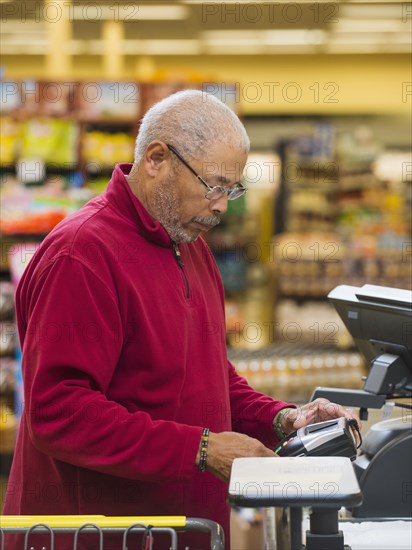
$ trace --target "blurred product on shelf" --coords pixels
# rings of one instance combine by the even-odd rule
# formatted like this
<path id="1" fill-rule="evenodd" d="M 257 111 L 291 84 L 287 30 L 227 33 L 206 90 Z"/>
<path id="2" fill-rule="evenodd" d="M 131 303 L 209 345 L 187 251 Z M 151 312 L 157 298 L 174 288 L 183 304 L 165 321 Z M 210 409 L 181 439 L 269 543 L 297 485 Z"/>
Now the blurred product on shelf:
<path id="1" fill-rule="evenodd" d="M 77 161 L 78 126 L 75 122 L 68 120 L 61 120 L 53 118 L 32 118 L 21 122 L 20 142 L 18 146 L 18 154 L 20 159 L 37 159 L 41 160 L 46 164 L 51 164 L 55 166 L 66 166 L 73 167 Z"/>
<path id="2" fill-rule="evenodd" d="M 68 214 L 75 211 L 94 195 L 93 191 L 86 188 L 81 189 L 74 187 L 68 187 L 66 179 L 58 175 L 47 179 L 45 184 L 36 186 L 23 186 L 17 178 L 9 174 L 3 177 L 2 196 L 2 212 L 1 235 L 45 235 Z"/>
<path id="3" fill-rule="evenodd" d="M 7 248 L 9 276 L 14 289 L 16 289 L 25 269 L 33 256 L 40 245 L 40 242 L 34 242 L 25 240 L 24 242 L 12 242 L 10 246 Z"/>
<path id="4" fill-rule="evenodd" d="M 77 115 L 79 119 L 83 121 L 106 120 L 114 119 L 117 120 L 123 119 L 128 120 L 138 118 L 141 112 L 141 90 L 138 83 L 130 81 L 123 81 L 111 82 L 100 81 L 96 82 L 88 82 L 80 83 L 78 87 L 77 100 Z"/>
<path id="5" fill-rule="evenodd" d="M 153 77 L 153 81 L 142 84 L 142 111 L 146 112 L 153 104 L 178 91 L 186 89 L 199 89 L 207 93 L 215 96 L 227 105 L 235 112 L 239 115 L 239 100 L 238 85 L 235 83 L 216 82 L 214 78 L 207 79 L 204 74 L 194 73 L 183 68 L 169 71 L 158 71 Z"/>
<path id="6" fill-rule="evenodd" d="M 14 313 L 14 289 L 12 283 L 9 281 L 0 281 L 0 320 L 8 320 L 13 319 Z"/>
<path id="7" fill-rule="evenodd" d="M 0 428 L 0 456 L 5 454 L 9 454 L 13 453 L 14 448 L 17 425 L 17 421 L 12 409 L 10 406 L 0 401 L 0 413 L 1 417 Z M 0 469 L 0 474 L 2 473 Z"/>
<path id="8" fill-rule="evenodd" d="M 132 162 L 134 155 L 134 144 L 135 140 L 133 136 L 124 132 L 113 132 L 113 133 L 98 131 L 86 131 L 83 137 L 81 155 L 86 164 L 95 163 L 104 168 L 112 168 L 120 159 L 124 159 L 124 162 Z"/>
<path id="9" fill-rule="evenodd" d="M 47 211 L 42 213 L 33 214 L 25 216 L 22 214 L 20 218 L 16 214 L 12 217 L 8 219 L 6 217 L 2 222 L 2 230 L 3 234 L 20 234 L 18 235 L 27 234 L 34 234 L 45 235 L 67 215 L 62 212 L 57 212 Z"/>
<path id="10" fill-rule="evenodd" d="M 191 81 L 190 77 L 186 72 L 183 74 L 157 74 L 157 81 L 145 83 L 143 88 L 145 93 L 143 93 L 142 102 L 142 109 L 145 113 L 151 106 L 157 102 L 178 91 L 190 88 L 195 88 L 199 86 Z"/>
<path id="11" fill-rule="evenodd" d="M 10 117 L 2 116 L 0 119 L 0 162 L 2 166 L 9 165 L 13 165 L 17 156 L 17 147 L 20 129 L 20 123 Z"/>
<path id="12" fill-rule="evenodd" d="M 351 236 L 345 240 L 337 233 L 285 233 L 275 236 L 271 245 L 274 253 L 271 265 L 276 277 L 279 297 L 294 297 L 301 300 L 305 298 L 325 298 L 328 292 L 339 284 L 348 284 L 357 286 L 366 282 L 383 286 L 408 289 L 412 286 L 410 255 L 406 246 L 410 239 L 405 231 L 404 236 L 394 234 L 389 231 L 379 235 L 364 234 Z"/>
<path id="13" fill-rule="evenodd" d="M 10 369 L 13 369 L 13 386 L 10 391 L 0 392 L 0 401 L 9 403 L 14 412 L 15 423 L 16 427 L 23 413 L 24 397 L 22 371 L 21 361 L 22 361 L 21 349 L 19 343 L 16 324 L 9 322 L 7 330 L 10 338 L 13 342 L 13 347 L 10 342 L 9 352 L 11 356 L 7 358 L 4 377 L 9 380 Z M 8 243 L 7 252 L 8 257 L 7 264 L 9 271 L 10 283 L 13 289 L 13 294 L 22 276 L 24 271 L 40 244 L 39 242 L 33 242 L 28 241 L 22 242 Z M 47 331 L 49 327 L 43 327 L 40 329 L 42 336 L 48 336 Z"/>
<path id="14" fill-rule="evenodd" d="M 232 509 L 231 518 L 231 540 L 232 548 L 239 550 L 259 550 L 264 548 L 264 541 L 263 518 L 262 511 L 258 509 L 246 508 L 238 508 Z"/>
<path id="15" fill-rule="evenodd" d="M 323 344 L 336 347 L 337 350 L 346 350 L 354 346 L 352 338 L 346 328 L 338 314 L 328 301 L 318 300 L 306 300 L 300 301 L 293 299 L 283 299 L 278 302 L 276 312 L 275 336 L 277 342 L 300 343 L 308 345 L 312 344 L 316 345 Z"/>
<path id="16" fill-rule="evenodd" d="M 244 349 L 234 348 L 229 348 L 229 358 L 235 366 L 239 374 L 245 377 L 253 387 L 269 395 L 277 396 L 290 402 L 303 403 L 307 402 L 316 386 L 338 386 L 344 388 L 362 388 L 362 377 L 365 373 L 365 365 L 359 353 L 351 350 L 340 350 L 334 346 L 322 344 L 294 344 L 282 342 L 274 344 L 253 352 Z"/>
<path id="17" fill-rule="evenodd" d="M 0 357 L 3 358 L 3 357 L 13 355 L 15 351 L 17 335 L 15 323 L 11 321 L 4 321 L 0 323 Z"/>
<path id="18" fill-rule="evenodd" d="M 274 236 L 273 243 L 275 258 L 274 267 L 277 276 L 280 295 L 301 298 L 308 297 L 324 297 L 335 286 L 340 283 L 361 285 L 366 282 L 400 288 L 411 288 L 410 228 L 411 224 L 411 186 L 403 168 L 408 164 L 409 154 L 400 152 L 382 154 L 381 149 L 364 128 L 358 131 L 357 140 L 362 139 L 358 148 L 349 134 L 345 134 L 337 139 L 337 155 L 335 160 L 323 165 L 323 171 L 319 171 L 319 164 L 316 158 L 310 164 L 294 144 L 283 159 L 286 164 L 293 158 L 296 177 L 283 177 L 283 193 L 279 198 L 288 211 L 283 232 Z"/>
<path id="19" fill-rule="evenodd" d="M 13 357 L 7 356 L 9 357 L 1 357 L 0 366 L 0 402 L 2 395 L 12 395 L 15 390 L 16 366 L 17 368 L 16 361 Z"/>
<path id="20" fill-rule="evenodd" d="M 352 132 L 344 131 L 338 133 L 336 141 L 336 155 L 339 160 L 340 170 L 350 172 L 358 172 L 362 170 L 369 170 L 371 165 L 382 152 L 384 148 L 382 144 L 375 137 L 371 128 L 366 124 L 360 124 Z"/>
<path id="21" fill-rule="evenodd" d="M 18 367 L 15 355 L 17 340 L 17 328 L 14 321 L 14 285 L 9 281 L 0 280 L 0 413 L 1 417 L 0 426 L 0 476 L 6 471 L 10 461 L 10 457 L 13 452 L 17 423 L 17 416 L 14 412 L 15 406 L 16 377 Z"/>
<path id="22" fill-rule="evenodd" d="M 10 281 L 0 281 L 0 408 L 4 402 L 9 402 L 13 403 L 13 393 L 15 389 L 16 365 L 15 352 L 17 341 L 17 329 L 14 320 L 14 287 Z"/>

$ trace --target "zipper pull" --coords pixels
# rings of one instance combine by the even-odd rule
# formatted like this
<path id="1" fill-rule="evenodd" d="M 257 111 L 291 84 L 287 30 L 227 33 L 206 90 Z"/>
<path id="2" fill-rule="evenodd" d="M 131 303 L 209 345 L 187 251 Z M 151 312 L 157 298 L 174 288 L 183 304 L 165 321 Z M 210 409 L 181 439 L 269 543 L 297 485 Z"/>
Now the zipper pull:
<path id="1" fill-rule="evenodd" d="M 182 268 L 184 265 L 181 260 L 181 254 L 177 243 L 173 243 L 173 248 L 176 259 L 178 263 Z"/>
<path id="2" fill-rule="evenodd" d="M 183 262 L 181 260 L 181 255 L 177 243 L 173 243 L 173 249 L 176 261 L 181 271 L 184 278 L 186 289 L 186 297 L 190 299 L 190 289 L 189 282 L 186 275 Z"/>

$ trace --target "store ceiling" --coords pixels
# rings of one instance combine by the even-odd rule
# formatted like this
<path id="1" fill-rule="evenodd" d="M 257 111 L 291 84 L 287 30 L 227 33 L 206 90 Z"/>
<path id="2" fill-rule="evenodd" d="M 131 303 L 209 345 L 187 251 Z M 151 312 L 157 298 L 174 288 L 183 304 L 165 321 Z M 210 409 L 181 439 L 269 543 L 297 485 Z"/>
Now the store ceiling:
<path id="1" fill-rule="evenodd" d="M 109 22 L 119 22 L 124 36 L 121 45 L 123 55 L 261 55 L 270 54 L 407 53 L 411 51 L 412 3 L 393 1 L 322 1 L 286 2 L 282 0 L 261 2 L 247 1 L 202 2 L 198 0 L 125 2 L 116 0 L 102 0 L 98 2 L 58 0 L 0 0 L 2 27 L 1 53 L 11 55 L 47 54 L 47 49 L 53 46 L 50 37 L 50 26 L 59 23 L 64 16 L 70 21 L 71 36 L 67 42 L 67 52 L 74 55 L 98 54 L 102 52 L 104 26 Z"/>

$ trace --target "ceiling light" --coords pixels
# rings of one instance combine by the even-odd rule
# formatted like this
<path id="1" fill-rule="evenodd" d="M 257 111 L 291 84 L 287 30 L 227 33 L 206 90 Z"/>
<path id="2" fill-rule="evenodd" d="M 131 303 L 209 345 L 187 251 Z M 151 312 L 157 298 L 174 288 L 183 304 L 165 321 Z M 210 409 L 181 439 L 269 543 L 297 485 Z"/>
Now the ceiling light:
<path id="1" fill-rule="evenodd" d="M 8 20 L 7 22 L 3 22 L 1 26 L 2 34 L 6 34 L 11 32 L 15 32 L 20 34 L 35 33 L 43 33 L 45 29 L 44 23 L 43 21 L 27 20 L 24 22 L 17 20 Z"/>
<path id="2" fill-rule="evenodd" d="M 88 21 L 93 22 L 104 20 L 129 21 L 158 20 L 182 20 L 187 18 L 189 14 L 188 8 L 182 5 L 139 5 L 135 3 L 124 4 L 114 3 L 110 6 L 100 5 L 96 3 L 86 5 L 68 5 L 71 19 Z"/>
<path id="3" fill-rule="evenodd" d="M 205 31 L 201 33 L 203 39 L 207 40 L 216 39 L 234 39 L 241 40 L 242 38 L 247 39 L 253 39 L 257 40 L 262 36 L 262 31 L 250 30 L 237 30 L 229 29 L 227 30 L 217 30 Z"/>
<path id="4" fill-rule="evenodd" d="M 276 6 L 276 4 L 289 4 L 291 0 L 280 0 L 268 2 L 264 1 L 248 0 L 225 0 L 222 2 L 214 2 L 206 0 L 181 0 L 181 4 L 194 5 L 209 5 L 211 6 L 215 5 L 220 9 L 224 10 L 226 4 L 247 4 L 252 5 L 254 4 L 262 6 L 266 5 L 271 6 L 271 5 Z M 388 0 L 381 0 L 386 1 Z"/>
<path id="5" fill-rule="evenodd" d="M 380 46 L 377 44 L 366 43 L 361 45 L 358 43 L 328 43 L 325 48 L 325 52 L 331 54 L 369 54 L 378 53 L 380 50 Z"/>
<path id="6" fill-rule="evenodd" d="M 318 29 L 309 30 L 305 29 L 295 29 L 293 30 L 278 30 L 262 31 L 262 35 L 264 43 L 270 45 L 305 45 L 312 44 L 314 45 L 323 43 L 326 36 L 326 32 Z"/>
<path id="7" fill-rule="evenodd" d="M 322 44 L 325 40 L 326 32 L 321 30 L 291 29 L 293 30 L 279 30 L 255 31 L 239 30 L 217 31 L 206 31 L 202 33 L 202 38 L 207 45 L 225 47 L 231 46 L 236 47 L 243 47 L 256 46 L 260 47 L 284 45 L 313 45 Z"/>
<path id="8" fill-rule="evenodd" d="M 182 39 L 165 39 L 163 40 L 144 40 L 141 46 L 141 51 L 139 52 L 134 51 L 134 54 L 159 55 L 192 55 L 200 53 L 200 43 L 198 40 Z"/>
<path id="9" fill-rule="evenodd" d="M 191 55 L 200 53 L 200 43 L 196 40 L 146 40 L 130 39 L 122 42 L 121 46 L 122 54 L 127 55 L 134 55 L 134 56 L 147 54 L 156 55 L 167 55 L 180 54 Z M 71 40 L 68 45 L 68 53 L 73 55 L 86 54 L 93 54 L 91 55 L 101 54 L 104 43 L 100 40 Z"/>
<path id="10" fill-rule="evenodd" d="M 382 33 L 376 33 L 374 34 L 370 33 L 365 35 L 358 33 L 351 33 L 347 33 L 331 34 L 328 39 L 329 44 L 355 44 L 359 45 L 370 44 L 375 44 L 385 42 L 382 38 Z"/>
<path id="11" fill-rule="evenodd" d="M 221 9 L 225 8 L 224 4 L 251 4 L 255 3 L 258 4 L 261 2 L 258 2 L 250 0 L 226 0 L 223 2 L 209 2 L 206 0 L 181 0 L 183 4 L 198 5 L 206 5 L 208 4 L 212 5 L 214 4 Z"/>
<path id="12" fill-rule="evenodd" d="M 403 53 L 407 53 L 411 47 L 411 39 L 409 33 L 389 34 L 378 33 L 365 35 L 354 33 L 331 34 L 329 40 L 325 47 L 326 53 Z"/>
<path id="13" fill-rule="evenodd" d="M 410 44 L 408 45 L 412 47 L 412 38 L 410 34 L 406 32 L 404 33 L 399 33 L 388 35 L 385 36 L 385 41 L 390 43 L 403 44 Z"/>
<path id="14" fill-rule="evenodd" d="M 205 53 L 212 55 L 255 55 L 264 53 L 264 47 L 260 44 L 250 44 L 243 47 L 239 45 L 233 44 L 228 44 L 224 46 L 212 43 L 207 43 L 205 47 Z"/>
<path id="15" fill-rule="evenodd" d="M 47 36 L 32 36 L 28 41 L 26 36 L 16 34 L 12 34 L 2 39 L 2 45 L 11 45 L 24 44 L 30 47 L 33 45 L 42 45 L 42 47 L 48 47 L 49 41 Z"/>
<path id="16" fill-rule="evenodd" d="M 377 19 L 361 20 L 346 18 L 342 18 L 333 28 L 334 31 L 339 32 L 400 32 L 407 31 L 410 26 L 406 23 L 404 23 L 399 19 L 391 19 L 383 20 Z"/>
<path id="17" fill-rule="evenodd" d="M 340 4 L 339 9 L 339 16 L 344 18 L 346 17 L 360 19 L 378 19 L 397 18 L 398 20 L 402 20 L 402 16 L 405 9 L 402 3 L 391 3 L 386 1 L 380 5 L 364 3 L 360 4 Z"/>
<path id="18" fill-rule="evenodd" d="M 88 41 L 82 40 L 70 40 L 67 44 L 67 50 L 66 50 L 69 55 L 81 55 L 86 54 L 88 53 L 87 42 Z"/>
<path id="19" fill-rule="evenodd" d="M 347 0 L 348 4 L 348 5 L 357 4 L 364 4 L 368 5 L 373 4 L 371 5 L 378 4 L 399 4 L 398 0 Z"/>
<path id="20" fill-rule="evenodd" d="M 278 44 L 276 45 L 269 45 L 264 48 L 264 53 L 273 55 L 274 54 L 281 55 L 304 54 L 313 54 L 318 52 L 318 48 L 314 45 L 302 44 Z"/>
<path id="21" fill-rule="evenodd" d="M 411 46 L 410 44 L 402 43 L 390 43 L 384 45 L 382 51 L 382 53 L 411 53 Z"/>
<path id="22" fill-rule="evenodd" d="M 86 40 L 86 48 L 87 48 L 86 52 L 87 54 L 96 55 L 101 55 L 104 50 L 104 41 L 99 39 L 94 39 L 92 40 Z"/>
<path id="23" fill-rule="evenodd" d="M 262 41 L 257 40 L 253 38 L 217 38 L 213 39 L 208 39 L 204 41 L 207 46 L 225 47 L 223 48 L 234 46 L 232 47 L 246 48 L 256 46 L 262 47 L 264 45 Z"/>
<path id="24" fill-rule="evenodd" d="M 46 46 L 43 44 L 29 44 L 26 42 L 25 44 L 21 43 L 22 44 L 6 44 L 2 45 L 2 55 L 44 55 L 44 51 Z"/>

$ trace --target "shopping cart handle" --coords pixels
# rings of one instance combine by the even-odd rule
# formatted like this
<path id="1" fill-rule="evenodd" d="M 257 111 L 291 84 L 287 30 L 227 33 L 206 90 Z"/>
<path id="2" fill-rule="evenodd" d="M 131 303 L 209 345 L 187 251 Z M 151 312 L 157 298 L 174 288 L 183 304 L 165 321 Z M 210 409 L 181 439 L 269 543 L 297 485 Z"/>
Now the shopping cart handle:
<path id="1" fill-rule="evenodd" d="M 115 516 L 93 515 L 49 515 L 11 516 L 0 516 L 0 549 L 5 550 L 4 537 L 7 533 L 26 534 L 33 529 L 45 529 L 50 530 L 51 534 L 61 532 L 75 532 L 76 542 L 78 533 L 82 531 L 86 532 L 91 529 L 96 529 L 101 532 L 105 529 L 110 532 L 132 528 L 148 526 L 155 531 L 164 532 L 168 531 L 172 537 L 176 537 L 176 532 L 183 531 L 193 531 L 210 533 L 211 550 L 224 550 L 224 533 L 222 528 L 218 523 L 202 518 L 188 518 L 184 516 Z M 177 549 L 177 542 L 171 546 Z"/>
<path id="2" fill-rule="evenodd" d="M 120 528 L 127 527 L 133 524 L 139 523 L 145 525 L 151 525 L 154 527 L 179 527 L 184 528 L 186 525 L 186 516 L 115 516 L 93 515 L 41 515 L 19 516 L 5 516 L 0 516 L 0 525 L 2 529 L 15 528 L 28 528 L 37 523 L 44 523 L 53 528 L 77 528 L 87 523 L 92 522 L 99 527 L 104 528 L 116 527 Z"/>

